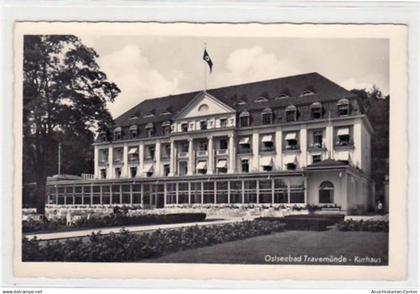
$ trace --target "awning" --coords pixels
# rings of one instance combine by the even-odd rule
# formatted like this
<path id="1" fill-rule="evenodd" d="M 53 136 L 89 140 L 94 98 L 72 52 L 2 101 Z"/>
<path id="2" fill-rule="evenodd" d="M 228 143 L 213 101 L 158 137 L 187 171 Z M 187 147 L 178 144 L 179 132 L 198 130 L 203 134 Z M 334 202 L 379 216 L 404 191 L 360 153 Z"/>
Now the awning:
<path id="1" fill-rule="evenodd" d="M 273 141 L 272 139 L 272 135 L 265 135 L 262 137 L 262 141 L 263 143 L 267 142 L 271 142 Z"/>
<path id="2" fill-rule="evenodd" d="M 240 139 L 239 142 L 240 145 L 248 145 L 250 141 L 250 138 L 248 137 L 244 137 Z"/>
<path id="3" fill-rule="evenodd" d="M 128 154 L 137 154 L 138 152 L 138 151 L 137 147 L 134 147 L 129 149 Z"/>
<path id="4" fill-rule="evenodd" d="M 197 163 L 196 169 L 199 170 L 203 170 L 207 169 L 207 162 L 205 161 L 201 161 Z"/>
<path id="5" fill-rule="evenodd" d="M 217 163 L 216 167 L 219 168 L 226 168 L 227 166 L 227 160 L 219 160 Z"/>
<path id="6" fill-rule="evenodd" d="M 271 166 L 273 165 L 273 161 L 271 157 L 264 157 L 266 158 L 262 158 L 260 163 L 262 167 L 263 166 Z"/>
<path id="7" fill-rule="evenodd" d="M 153 164 L 145 164 L 144 167 L 143 171 L 144 173 L 148 173 L 153 172 Z"/>
<path id="8" fill-rule="evenodd" d="M 338 129 L 337 135 L 340 136 L 348 135 L 350 134 L 349 129 L 350 128 L 340 128 L 342 129 Z"/>
<path id="9" fill-rule="evenodd" d="M 293 133 L 289 133 L 285 136 L 285 140 L 296 140 L 296 134 L 294 131 Z"/>

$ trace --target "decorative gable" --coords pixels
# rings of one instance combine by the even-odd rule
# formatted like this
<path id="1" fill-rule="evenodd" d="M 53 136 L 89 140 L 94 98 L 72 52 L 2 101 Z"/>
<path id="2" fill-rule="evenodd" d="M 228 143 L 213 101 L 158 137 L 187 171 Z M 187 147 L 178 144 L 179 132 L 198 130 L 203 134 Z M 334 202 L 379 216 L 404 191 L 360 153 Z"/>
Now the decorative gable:
<path id="1" fill-rule="evenodd" d="M 235 113 L 235 110 L 218 99 L 206 92 L 201 92 L 193 98 L 191 102 L 184 107 L 176 116 L 175 119 L 178 120 L 198 117 L 203 116 L 208 116 L 226 114 Z"/>

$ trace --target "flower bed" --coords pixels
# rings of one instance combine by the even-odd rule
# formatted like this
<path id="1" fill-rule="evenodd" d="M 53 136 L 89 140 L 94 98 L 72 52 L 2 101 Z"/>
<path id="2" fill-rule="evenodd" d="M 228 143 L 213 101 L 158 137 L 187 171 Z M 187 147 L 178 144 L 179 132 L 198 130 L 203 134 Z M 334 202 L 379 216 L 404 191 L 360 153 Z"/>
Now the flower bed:
<path id="1" fill-rule="evenodd" d="M 262 217 L 257 219 L 269 221 L 281 221 L 285 223 L 287 230 L 309 230 L 320 231 L 327 230 L 327 227 L 336 224 L 344 219 L 344 215 L 340 214 L 317 215 L 311 214 L 306 215 L 289 215 L 282 218 L 272 217 Z"/>
<path id="2" fill-rule="evenodd" d="M 345 220 L 347 221 L 343 221 L 338 224 L 338 229 L 341 231 L 360 231 L 381 232 L 388 232 L 389 230 L 389 222 L 387 221 L 380 221 L 358 220 L 360 221 L 354 220 Z"/>
<path id="3" fill-rule="evenodd" d="M 176 214 L 170 214 L 160 215 L 162 214 L 132 215 L 116 214 L 101 216 L 85 217 L 81 217 L 69 226 L 66 226 L 66 219 L 62 218 L 53 220 L 30 220 L 22 222 L 22 229 L 24 233 L 33 232 L 61 231 L 65 230 L 74 229 L 95 228 L 121 226 L 140 225 L 165 224 L 174 223 L 197 222 L 204 221 L 206 217 L 206 213 L 178 213 Z"/>
<path id="4" fill-rule="evenodd" d="M 101 234 L 92 234 L 88 240 L 78 239 L 69 239 L 65 241 L 52 241 L 40 242 L 35 239 L 30 240 L 24 237 L 22 247 L 22 255 L 23 261 L 63 261 L 86 262 L 129 262 L 138 261 L 143 259 L 157 257 L 169 253 L 187 249 L 202 247 L 231 241 L 244 239 L 261 235 L 266 235 L 284 230 L 284 224 L 278 221 L 268 221 L 256 220 L 228 224 L 208 226 L 196 226 L 177 229 L 165 230 L 157 230 L 151 233 L 141 234 L 136 234 L 123 230 L 118 234 L 101 235 Z"/>

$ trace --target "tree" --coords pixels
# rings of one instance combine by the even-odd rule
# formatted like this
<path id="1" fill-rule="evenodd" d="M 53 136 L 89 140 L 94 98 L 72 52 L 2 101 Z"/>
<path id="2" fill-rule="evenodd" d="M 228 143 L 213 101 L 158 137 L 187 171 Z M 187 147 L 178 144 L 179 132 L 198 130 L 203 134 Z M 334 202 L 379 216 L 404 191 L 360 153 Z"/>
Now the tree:
<path id="1" fill-rule="evenodd" d="M 96 61 L 98 54 L 91 48 L 84 45 L 78 37 L 70 35 L 26 35 L 24 39 L 24 58 L 23 69 L 24 73 L 23 86 L 23 134 L 24 182 L 31 180 L 36 181 L 37 209 L 39 213 L 44 213 L 46 200 L 46 181 L 48 174 L 53 172 L 56 160 L 52 160 L 57 148 L 57 142 L 69 137 L 80 138 L 92 137 L 92 131 L 96 129 L 107 129 L 112 123 L 112 118 L 106 106 L 106 102 L 113 102 L 121 90 L 113 83 L 108 81 L 106 74 L 101 71 Z"/>
<path id="2" fill-rule="evenodd" d="M 384 197 L 384 186 L 385 176 L 389 174 L 387 162 L 389 155 L 389 95 L 385 96 L 375 85 L 371 90 L 361 89 L 355 89 L 350 91 L 357 95 L 361 100 L 362 104 L 365 109 L 370 122 L 374 131 L 371 141 L 372 158 L 371 165 L 372 178 L 374 179 L 376 186 L 376 196 L 380 199 Z"/>

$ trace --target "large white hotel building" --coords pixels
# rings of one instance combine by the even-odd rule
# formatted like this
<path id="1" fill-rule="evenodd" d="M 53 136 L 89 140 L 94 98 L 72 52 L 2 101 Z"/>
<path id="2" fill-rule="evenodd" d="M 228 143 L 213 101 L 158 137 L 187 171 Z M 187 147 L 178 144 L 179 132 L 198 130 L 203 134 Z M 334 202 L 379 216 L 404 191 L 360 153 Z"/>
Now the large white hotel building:
<path id="1" fill-rule="evenodd" d="M 207 205 L 307 205 L 336 205 L 345 213 L 351 209 L 367 209 L 373 199 L 373 184 L 370 178 L 372 128 L 358 97 L 316 72 L 294 76 L 146 100 L 115 119 L 115 128 L 107 133 L 99 133 L 94 146 L 94 177 L 90 179 L 49 182 L 49 203 L 60 205 L 136 205 L 145 208 L 180 207 Z"/>

